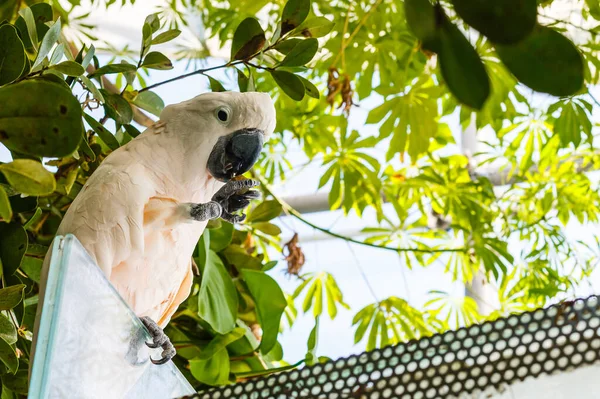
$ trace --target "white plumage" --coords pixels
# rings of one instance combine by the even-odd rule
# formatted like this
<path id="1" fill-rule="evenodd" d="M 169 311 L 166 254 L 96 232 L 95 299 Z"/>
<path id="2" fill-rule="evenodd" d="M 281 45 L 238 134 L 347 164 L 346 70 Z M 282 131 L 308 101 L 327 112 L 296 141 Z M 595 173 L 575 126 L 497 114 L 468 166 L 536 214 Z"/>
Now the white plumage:
<path id="1" fill-rule="evenodd" d="M 226 92 L 203 94 L 188 101 L 165 107 L 158 122 L 129 143 L 110 154 L 88 180 L 68 210 L 58 230 L 59 235 L 74 234 L 83 245 L 121 295 L 138 316 L 148 316 L 164 327 L 178 307 L 189 295 L 192 282 L 191 256 L 194 248 L 207 222 L 194 221 L 189 215 L 189 203 L 208 203 L 223 183 L 210 176 L 207 167 L 208 158 L 219 138 L 240 129 L 253 128 L 262 130 L 266 137 L 273 132 L 275 125 L 275 110 L 269 95 L 262 93 L 242 93 Z M 216 112 L 224 107 L 232 114 L 225 124 L 217 118 Z M 43 296 L 43 281 L 40 288 Z M 46 270 L 49 257 L 44 264 Z"/>

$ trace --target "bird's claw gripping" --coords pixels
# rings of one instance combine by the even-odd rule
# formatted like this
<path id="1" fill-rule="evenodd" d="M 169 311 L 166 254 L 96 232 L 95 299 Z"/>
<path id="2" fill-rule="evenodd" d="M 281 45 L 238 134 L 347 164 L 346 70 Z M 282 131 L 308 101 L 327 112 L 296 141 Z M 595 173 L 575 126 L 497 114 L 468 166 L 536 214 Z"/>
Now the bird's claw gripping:
<path id="1" fill-rule="evenodd" d="M 171 342 L 169 338 L 164 332 L 153 320 L 145 316 L 140 318 L 141 321 L 148 330 L 153 339 L 152 343 L 146 342 L 146 345 L 151 348 L 156 348 L 160 347 L 163 349 L 162 354 L 162 358 L 158 360 L 150 359 L 153 364 L 161 365 L 169 361 L 175 356 L 176 352 L 175 348 Z"/>
<path id="2" fill-rule="evenodd" d="M 231 223 L 240 223 L 244 221 L 247 215 L 243 214 L 235 214 L 233 213 L 245 208 L 249 205 L 251 200 L 260 198 L 261 195 L 259 191 L 255 190 L 250 190 L 250 188 L 260 185 L 260 182 L 250 179 L 243 180 L 230 180 L 213 196 L 212 201 L 216 202 L 222 207 L 221 218 Z"/>

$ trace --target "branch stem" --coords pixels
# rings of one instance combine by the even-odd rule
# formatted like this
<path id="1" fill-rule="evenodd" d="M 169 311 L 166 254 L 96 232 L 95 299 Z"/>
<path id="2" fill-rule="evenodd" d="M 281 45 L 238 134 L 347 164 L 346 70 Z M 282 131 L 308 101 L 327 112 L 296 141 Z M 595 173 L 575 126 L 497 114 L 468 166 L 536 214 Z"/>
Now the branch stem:
<path id="1" fill-rule="evenodd" d="M 428 253 L 465 252 L 466 248 L 463 247 L 459 248 L 410 248 L 392 247 L 360 241 L 334 232 L 328 229 L 316 225 L 305 218 L 301 214 L 280 198 L 274 194 L 269 185 L 262 177 L 255 173 L 254 172 L 254 177 L 260 181 L 266 193 L 272 196 L 275 200 L 281 204 L 284 211 L 289 215 L 294 217 L 300 221 L 314 229 L 331 236 L 343 240 L 347 242 L 379 249 L 387 250 L 397 252 L 395 253 L 405 252 Z"/>

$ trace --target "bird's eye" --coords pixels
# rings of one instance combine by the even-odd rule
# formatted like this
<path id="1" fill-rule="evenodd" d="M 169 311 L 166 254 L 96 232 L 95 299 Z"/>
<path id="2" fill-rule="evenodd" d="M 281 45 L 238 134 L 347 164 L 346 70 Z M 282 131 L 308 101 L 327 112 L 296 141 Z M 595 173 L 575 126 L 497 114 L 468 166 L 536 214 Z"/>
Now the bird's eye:
<path id="1" fill-rule="evenodd" d="M 223 123 L 225 123 L 229 122 L 230 118 L 230 111 L 226 108 L 220 108 L 216 110 L 216 116 L 219 121 Z"/>

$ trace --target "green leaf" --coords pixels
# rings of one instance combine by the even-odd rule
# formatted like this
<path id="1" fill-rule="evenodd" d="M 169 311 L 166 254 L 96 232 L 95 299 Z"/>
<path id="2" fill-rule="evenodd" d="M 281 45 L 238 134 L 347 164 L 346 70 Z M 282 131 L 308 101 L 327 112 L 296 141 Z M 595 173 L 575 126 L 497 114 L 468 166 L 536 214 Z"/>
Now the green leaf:
<path id="1" fill-rule="evenodd" d="M 73 61 L 65 61 L 58 64 L 50 66 L 50 69 L 55 70 L 66 75 L 75 77 L 83 75 L 85 71 L 83 67 L 79 64 Z"/>
<path id="2" fill-rule="evenodd" d="M 298 76 L 304 85 L 306 94 L 311 97 L 316 99 L 320 99 L 320 94 L 316 86 L 308 80 L 300 76 Z"/>
<path id="3" fill-rule="evenodd" d="M 15 375 L 11 376 L 6 375 L 2 376 L 3 387 L 7 388 L 16 393 L 26 395 L 28 392 L 28 370 L 24 370 L 22 369 L 15 373 Z"/>
<path id="4" fill-rule="evenodd" d="M 18 338 L 17 334 L 17 330 L 15 326 L 11 320 L 4 314 L 0 312 L 0 338 L 10 345 L 16 343 Z"/>
<path id="5" fill-rule="evenodd" d="M 90 47 L 86 54 L 83 58 L 81 63 L 82 67 L 87 68 L 90 63 L 92 60 L 95 54 L 95 47 L 92 45 L 90 45 Z"/>
<path id="6" fill-rule="evenodd" d="M 319 324 L 319 317 L 315 317 L 315 325 L 311 331 L 309 338 L 307 342 L 307 352 L 305 356 L 306 364 L 309 366 L 314 365 L 318 360 L 316 352 L 318 344 Z"/>
<path id="7" fill-rule="evenodd" d="M 212 77 L 208 75 L 205 75 L 209 80 L 211 91 L 216 92 L 222 92 L 226 91 L 226 90 L 220 82 Z"/>
<path id="8" fill-rule="evenodd" d="M 43 257 L 35 256 L 29 256 L 26 254 L 23 258 L 20 267 L 23 272 L 33 281 L 39 284 L 40 280 L 43 263 Z"/>
<path id="9" fill-rule="evenodd" d="M 0 21 L 5 21 L 7 24 L 9 19 L 11 19 L 12 21 L 13 16 L 17 11 L 18 7 L 21 3 L 16 0 L 6 0 L 0 3 Z"/>
<path id="10" fill-rule="evenodd" d="M 35 61 L 32 66 L 33 69 L 38 65 L 40 65 L 45 58 L 50 52 L 52 48 L 59 38 L 61 30 L 61 22 L 59 17 L 46 33 L 43 39 Z"/>
<path id="11" fill-rule="evenodd" d="M 313 312 L 313 316 L 317 317 L 321 315 L 323 310 L 323 281 L 319 278 L 315 280 L 314 303 Z"/>
<path id="12" fill-rule="evenodd" d="M 49 61 L 50 65 L 54 65 L 58 63 L 63 58 L 64 54 L 64 46 L 61 42 L 53 51 Z"/>
<path id="13" fill-rule="evenodd" d="M 276 342 L 275 346 L 273 348 L 268 354 L 264 355 L 264 360 L 271 362 L 278 362 L 282 360 L 283 358 L 283 349 L 280 343 Z"/>
<path id="14" fill-rule="evenodd" d="M 231 60 L 243 60 L 248 59 L 261 50 L 266 42 L 266 39 L 264 31 L 257 20 L 254 18 L 250 17 L 243 20 L 237 28 L 233 37 L 231 51 Z"/>
<path id="15" fill-rule="evenodd" d="M 132 125 L 128 124 L 123 125 L 123 126 L 127 133 L 133 138 L 134 138 L 140 135 L 141 133 L 137 128 Z"/>
<path id="16" fill-rule="evenodd" d="M 201 257 L 200 261 L 198 265 L 200 269 L 202 277 L 198 299 L 198 314 L 203 319 L 219 334 L 225 334 L 233 330 L 235 326 L 237 315 L 238 299 L 236 289 L 231 278 L 218 255 L 209 249 L 209 236 L 206 229 L 199 245 L 204 245 L 205 251 L 205 255 Z"/>
<path id="17" fill-rule="evenodd" d="M 468 24 L 480 32 L 492 42 L 502 44 L 514 44 L 525 38 L 534 29 L 537 19 L 537 0 L 452 0 L 456 13 Z"/>
<path id="18" fill-rule="evenodd" d="M 578 49 L 569 39 L 552 29 L 540 26 L 536 26 L 532 33 L 519 43 L 512 45 L 496 45 L 497 52 L 503 62 L 519 81 L 536 91 L 542 92 L 558 96 L 566 96 L 574 94 L 583 88 L 584 80 L 584 68 L 583 59 Z"/>
<path id="19" fill-rule="evenodd" d="M 269 276 L 263 272 L 246 269 L 242 269 L 241 274 L 255 302 L 259 321 L 263 332 L 260 348 L 261 354 L 267 354 L 273 347 L 277 341 L 281 317 L 287 305 L 287 302 L 277 282 Z"/>
<path id="20" fill-rule="evenodd" d="M 8 371 L 14 374 L 18 370 L 19 361 L 16 355 L 15 349 L 5 341 L 0 339 L 0 359 L 4 364 L 7 367 Z"/>
<path id="21" fill-rule="evenodd" d="M 278 261 L 270 261 L 263 265 L 261 271 L 265 272 L 270 270 L 274 268 L 278 263 Z"/>
<path id="22" fill-rule="evenodd" d="M 562 107 L 561 114 L 556 120 L 554 126 L 554 132 L 559 135 L 562 145 L 565 146 L 572 142 L 576 147 L 580 145 L 582 130 L 579 125 L 577 111 L 573 102 L 569 102 Z M 535 135 L 531 135 L 532 139 Z"/>
<path id="23" fill-rule="evenodd" d="M 246 92 L 248 91 L 249 81 L 250 81 L 248 77 L 244 74 L 244 72 L 239 69 L 236 68 L 238 84 L 241 93 L 242 92 Z"/>
<path id="24" fill-rule="evenodd" d="M 228 345 L 241 338 L 245 335 L 245 328 L 236 327 L 230 332 L 224 335 L 220 335 L 215 337 L 211 340 L 207 346 L 202 349 L 200 355 L 196 359 L 206 360 L 211 358 L 218 352 L 225 349 Z"/>
<path id="25" fill-rule="evenodd" d="M 0 89 L 0 141 L 10 149 L 21 153 L 39 156 L 58 157 L 69 155 L 78 147 L 82 137 L 83 127 L 81 116 L 81 107 L 78 100 L 64 86 L 42 79 L 29 79 Z"/>
<path id="26" fill-rule="evenodd" d="M 228 247 L 232 240 L 234 228 L 233 224 L 223 221 L 220 227 L 215 229 L 210 229 L 210 249 L 215 252 L 219 252 L 223 250 Z"/>
<path id="27" fill-rule="evenodd" d="M 40 207 L 38 207 L 35 212 L 33 216 L 24 224 L 23 223 L 23 228 L 27 230 L 30 226 L 34 224 L 41 216 L 42 215 L 42 211 Z M 77 174 L 77 170 L 73 170 L 75 171 L 75 174 Z"/>
<path id="28" fill-rule="evenodd" d="M 380 334 L 385 334 L 385 320 L 382 312 L 378 311 L 375 315 L 374 321 L 371 328 L 368 339 L 366 349 L 367 351 L 371 351 L 377 347 L 377 339 Z"/>
<path id="29" fill-rule="evenodd" d="M 291 50 L 280 64 L 280 66 L 286 66 L 290 67 L 297 66 L 302 66 L 310 62 L 315 55 L 318 49 L 318 40 L 313 38 L 302 41 L 295 46 Z"/>
<path id="30" fill-rule="evenodd" d="M 26 57 L 23 44 L 18 36 L 16 29 L 10 25 L 0 26 L 0 86 L 10 83 L 19 78 L 26 65 Z"/>
<path id="31" fill-rule="evenodd" d="M 276 373 L 288 371 L 296 368 L 306 361 L 303 359 L 294 364 L 289 365 L 281 367 L 273 368 L 262 370 L 246 372 L 236 372 L 235 374 L 237 378 L 241 379 L 257 377 L 268 375 Z"/>
<path id="32" fill-rule="evenodd" d="M 6 192 L 2 186 L 0 186 L 0 218 L 2 218 L 2 221 L 6 222 L 10 222 L 11 219 L 13 214 L 10 202 L 8 196 Z"/>
<path id="33" fill-rule="evenodd" d="M 304 98 L 305 91 L 305 87 L 303 83 L 298 76 L 292 73 L 285 71 L 281 71 L 275 70 L 270 72 L 273 78 L 277 84 L 288 96 L 294 100 L 299 101 Z"/>
<path id="34" fill-rule="evenodd" d="M 166 70 L 173 69 L 172 62 L 163 54 L 159 52 L 154 51 L 149 53 L 144 59 L 142 66 L 147 68 L 159 70 Z"/>
<path id="35" fill-rule="evenodd" d="M 7 224 L 0 224 L 0 237 L 3 237 L 0 241 L 0 260 L 2 264 L 2 273 L 4 277 L 12 276 L 19 267 L 28 245 L 28 238 L 27 234 L 23 228 L 19 223 L 14 222 Z"/>
<path id="36" fill-rule="evenodd" d="M 142 34 L 142 44 L 141 49 L 140 58 L 144 57 L 151 45 L 152 39 L 152 30 L 151 26 L 147 23 L 143 23 Z"/>
<path id="37" fill-rule="evenodd" d="M 405 0 L 404 5 L 407 25 L 417 38 L 424 42 L 429 42 L 436 39 L 438 34 L 438 30 L 436 14 L 436 10 L 429 0 Z"/>
<path id="38" fill-rule="evenodd" d="M 100 91 L 104 98 L 105 98 L 104 109 L 108 116 L 115 120 L 118 123 L 122 125 L 126 124 L 130 124 L 133 119 L 133 111 L 128 101 L 124 99 L 124 98 L 117 94 L 110 93 L 105 90 L 101 89 Z"/>
<path id="39" fill-rule="evenodd" d="M 302 39 L 292 38 L 291 39 L 283 40 L 273 47 L 276 50 L 285 55 L 289 54 L 295 46 L 304 41 Z"/>
<path id="40" fill-rule="evenodd" d="M 294 29 L 302 24 L 307 17 L 310 11 L 310 0 L 288 0 L 284 7 L 282 14 L 281 27 L 280 31 L 282 36 Z"/>
<path id="41" fill-rule="evenodd" d="M 237 245 L 231 245 L 224 249 L 223 253 L 229 263 L 236 267 L 239 271 L 241 269 L 245 269 L 262 270 L 262 263 L 259 259 L 248 254 L 245 249 Z"/>
<path id="42" fill-rule="evenodd" d="M 0 3 L 0 20 L 0 24 L 4 23 L 8 23 L 8 20 L 13 18 L 13 16 L 18 9 L 18 7 L 21 3 L 16 0 L 7 0 Z"/>
<path id="43" fill-rule="evenodd" d="M 444 18 L 440 34 L 440 44 L 439 61 L 442 75 L 453 95 L 461 102 L 475 109 L 481 109 L 484 103 L 489 96 L 490 90 L 490 84 L 488 75 L 482 62 L 478 54 L 458 28 L 446 18 Z"/>
<path id="44" fill-rule="evenodd" d="M 43 38 L 49 29 L 49 27 L 45 24 L 48 22 L 53 21 L 53 11 L 50 4 L 44 3 L 31 4 L 30 8 L 33 15 L 33 19 L 35 23 L 35 35 L 37 38 L 35 45 L 31 42 L 31 36 L 25 19 L 21 16 L 15 21 L 15 27 L 19 30 L 25 48 L 28 49 L 37 50 L 37 46 L 39 39 Z"/>
<path id="45" fill-rule="evenodd" d="M 301 36 L 309 38 L 317 38 L 322 37 L 326 35 L 331 32 L 335 25 L 334 21 L 331 21 L 324 17 L 312 17 L 307 19 L 290 34 L 290 36 Z"/>
<path id="46" fill-rule="evenodd" d="M 309 280 L 306 280 L 306 282 L 311 281 L 312 283 L 310 287 L 308 289 L 305 296 L 303 303 L 302 310 L 306 313 L 311 307 L 315 298 L 315 293 L 317 289 L 317 285 L 321 283 L 320 282 L 318 278 L 313 278 Z M 298 287 L 294 294 L 299 293 L 301 291 L 298 291 L 302 286 Z"/>
<path id="47" fill-rule="evenodd" d="M 24 284 L 20 284 L 1 289 L 0 290 L 0 311 L 10 310 L 16 306 L 22 301 L 23 297 L 23 293 L 26 286 Z"/>
<path id="48" fill-rule="evenodd" d="M 358 325 L 354 338 L 354 342 L 355 344 L 359 342 L 363 339 L 366 332 L 373 318 L 376 309 L 374 305 L 368 305 L 356 314 L 352 322 L 353 325 L 359 324 Z"/>
<path id="49" fill-rule="evenodd" d="M 260 222 L 252 224 L 252 227 L 268 235 L 275 236 L 277 236 L 281 234 L 281 230 L 278 226 L 268 222 Z"/>
<path id="50" fill-rule="evenodd" d="M 264 222 L 269 221 L 275 218 L 281 214 L 282 210 L 281 203 L 280 205 L 278 201 L 272 200 L 262 202 L 255 208 L 250 212 L 246 221 L 248 223 Z"/>
<path id="51" fill-rule="evenodd" d="M 151 91 L 143 91 L 136 96 L 133 100 L 133 104 L 144 110 L 149 112 L 156 116 L 160 116 L 160 112 L 161 113 L 165 106 L 163 100 L 155 93 Z"/>
<path id="52" fill-rule="evenodd" d="M 147 16 L 144 23 L 149 25 L 152 31 L 152 33 L 154 33 L 159 30 L 160 26 L 160 21 L 159 17 L 160 13 L 154 13 Z"/>
<path id="53" fill-rule="evenodd" d="M 600 20 L 600 2 L 597 0 L 584 0 L 587 5 L 590 13 L 596 20 Z"/>
<path id="54" fill-rule="evenodd" d="M 84 119 L 102 140 L 110 149 L 115 150 L 120 147 L 119 143 L 113 134 L 108 131 L 104 126 L 97 121 L 91 116 L 84 112 Z"/>
<path id="55" fill-rule="evenodd" d="M 35 18 L 32 11 L 30 7 L 27 7 L 20 10 L 19 13 L 20 17 L 22 18 L 25 24 L 27 33 L 27 38 L 29 39 L 29 43 L 37 52 L 37 46 L 39 41 L 38 38 L 37 28 L 35 22 Z"/>
<path id="56" fill-rule="evenodd" d="M 17 191 L 24 194 L 33 196 L 46 195 L 53 193 L 56 187 L 56 183 L 53 174 L 44 168 L 40 162 L 29 159 L 17 159 L 12 162 L 0 165 L 0 172 L 2 172 L 12 187 Z"/>
<path id="57" fill-rule="evenodd" d="M 211 386 L 222 385 L 229 383 L 230 361 L 227 350 L 223 349 L 208 359 L 206 360 L 196 358 L 189 361 L 190 371 L 194 378 L 203 383 Z"/>
<path id="58" fill-rule="evenodd" d="M 109 64 L 95 70 L 92 74 L 88 75 L 90 78 L 108 74 L 122 73 L 131 72 L 135 72 L 137 68 L 133 65 L 125 63 L 120 63 L 118 64 Z"/>
<path id="59" fill-rule="evenodd" d="M 170 41 L 176 38 L 180 35 L 181 31 L 177 29 L 172 29 L 161 33 L 154 38 L 151 43 L 153 45 L 165 43 Z"/>

